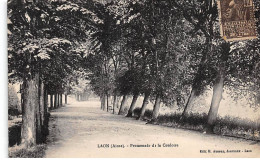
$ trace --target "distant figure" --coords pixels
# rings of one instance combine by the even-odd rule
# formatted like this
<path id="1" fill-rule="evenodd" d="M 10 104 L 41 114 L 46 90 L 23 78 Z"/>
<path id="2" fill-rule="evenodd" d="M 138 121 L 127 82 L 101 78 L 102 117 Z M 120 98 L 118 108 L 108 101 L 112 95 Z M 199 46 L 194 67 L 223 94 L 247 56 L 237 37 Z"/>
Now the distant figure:
<path id="1" fill-rule="evenodd" d="M 240 0 L 231 0 L 226 10 L 226 14 L 225 17 L 226 21 L 244 21 L 249 19 L 248 14 L 248 9 L 244 7 L 244 1 Z"/>

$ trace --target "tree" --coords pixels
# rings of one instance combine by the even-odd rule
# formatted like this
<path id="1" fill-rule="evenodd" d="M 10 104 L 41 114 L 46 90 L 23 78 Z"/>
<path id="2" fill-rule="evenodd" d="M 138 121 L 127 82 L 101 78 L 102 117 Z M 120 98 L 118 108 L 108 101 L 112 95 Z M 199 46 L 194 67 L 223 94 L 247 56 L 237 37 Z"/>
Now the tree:
<path id="1" fill-rule="evenodd" d="M 72 44 L 72 43 L 64 38 L 76 38 L 75 33 L 82 28 L 71 26 L 70 34 L 66 36 L 62 30 L 57 31 L 53 34 L 58 25 L 62 26 L 67 29 L 69 28 L 59 20 L 61 19 L 57 15 L 60 11 L 64 13 L 58 2 L 49 0 L 51 1 L 8 1 L 8 12 L 9 18 L 12 23 L 9 28 L 11 33 L 8 38 L 9 44 L 8 52 L 9 64 L 9 80 L 13 80 L 17 79 L 23 81 L 23 97 L 24 101 L 23 114 L 22 137 L 22 144 L 27 147 L 34 145 L 38 142 L 41 142 L 43 125 L 46 115 L 41 115 L 40 113 L 45 114 L 47 108 L 46 106 L 47 92 L 46 88 L 50 87 L 51 87 L 52 82 L 58 81 L 56 83 L 60 82 L 65 77 L 69 64 L 71 57 L 64 57 L 65 54 L 70 54 L 69 50 Z M 70 17 L 70 21 L 80 22 Z M 58 85 L 54 83 L 52 86 L 56 88 Z M 79 31 L 82 33 L 85 33 L 84 29 Z M 61 66 L 56 66 L 58 61 Z M 74 5 L 69 3 L 71 7 Z M 75 23 L 73 24 L 77 25 L 80 23 Z M 57 77 L 49 77 L 52 75 Z M 44 84 L 48 84 L 45 88 Z M 61 90 L 61 85 L 58 90 Z M 55 70 L 58 73 L 54 73 Z"/>
<path id="2" fill-rule="evenodd" d="M 115 79 L 114 79 L 118 73 L 117 69 L 119 64 L 118 63 L 120 60 L 118 54 L 113 54 L 112 49 L 118 46 L 120 47 L 120 43 L 117 42 L 120 37 L 120 23 L 118 23 L 119 17 L 112 12 L 106 9 L 113 5 L 113 2 L 109 3 L 103 3 L 93 2 L 93 6 L 88 8 L 94 13 L 96 19 L 100 21 L 92 21 L 91 25 L 92 29 L 90 35 L 90 39 L 92 46 L 90 49 L 91 53 L 89 57 L 86 61 L 91 61 L 85 66 L 89 66 L 90 72 L 93 73 L 89 78 L 91 79 L 90 84 L 92 84 L 94 91 L 100 96 L 101 102 L 101 108 L 105 110 L 105 103 L 106 101 L 107 111 L 109 106 L 108 98 L 113 92 L 116 93 L 115 89 L 113 86 Z M 96 59 L 93 64 L 91 58 Z M 96 62 L 100 62 L 98 65 Z"/>
<path id="3" fill-rule="evenodd" d="M 37 62 L 39 52 L 38 51 L 40 49 L 33 45 L 31 39 L 39 39 L 38 35 L 37 30 L 39 31 L 43 28 L 41 26 L 44 22 L 45 18 L 40 17 L 41 14 L 45 15 L 43 11 L 39 10 L 40 3 L 31 4 L 30 2 L 14 1 L 9 1 L 8 6 L 9 17 L 12 22 L 12 26 L 10 29 L 12 33 L 9 37 L 9 61 L 10 79 L 15 75 L 19 77 L 24 83 L 23 88 L 24 86 L 23 100 L 24 98 L 23 116 L 22 133 L 21 135 L 22 139 L 21 143 L 27 147 L 37 144 L 35 143 L 40 139 L 36 139 L 36 134 L 39 135 L 41 134 L 41 130 L 40 121 L 38 96 L 39 74 L 37 67 L 39 65 Z M 35 122 L 36 118 L 38 123 Z M 14 63 L 18 61 L 18 64 Z M 21 44 L 21 39 L 23 41 Z"/>

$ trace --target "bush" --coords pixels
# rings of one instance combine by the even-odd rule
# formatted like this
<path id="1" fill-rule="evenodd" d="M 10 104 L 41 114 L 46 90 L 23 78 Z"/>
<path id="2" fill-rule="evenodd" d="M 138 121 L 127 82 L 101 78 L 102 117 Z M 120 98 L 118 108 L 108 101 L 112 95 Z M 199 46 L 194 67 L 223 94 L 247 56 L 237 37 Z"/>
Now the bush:
<path id="1" fill-rule="evenodd" d="M 207 114 L 205 113 L 201 114 L 197 113 L 190 113 L 188 116 L 183 118 L 183 122 L 188 124 L 191 125 L 197 126 L 198 125 L 206 125 L 207 121 Z"/>
<path id="2" fill-rule="evenodd" d="M 260 125 L 255 122 L 252 121 L 247 119 L 242 119 L 238 117 L 232 118 L 229 116 L 227 116 L 223 118 L 218 118 L 216 124 L 217 125 L 221 127 L 226 126 L 230 128 L 231 129 L 243 128 L 245 130 L 251 130 L 249 129 L 256 130 L 260 130 Z"/>
<path id="3" fill-rule="evenodd" d="M 9 148 L 9 157 L 12 158 L 43 158 L 45 154 L 46 146 L 46 144 L 42 144 L 31 148 L 25 148 L 20 146 L 16 146 L 11 148 Z"/>
<path id="4" fill-rule="evenodd" d="M 238 118 L 239 117 L 233 118 L 229 116 L 227 116 L 223 118 L 218 117 L 214 127 L 214 133 L 216 134 L 230 136 L 240 137 L 253 140 L 260 140 L 259 131 L 260 133 L 260 124 L 257 124 L 257 123 L 250 120 Z M 159 115 L 155 123 L 153 124 L 160 124 L 169 126 L 174 127 L 178 127 L 199 131 L 204 131 L 205 128 L 207 123 L 207 114 L 205 113 L 199 114 L 201 113 L 191 113 L 184 117 L 180 120 L 181 116 L 181 113 L 173 113 L 171 114 Z M 145 119 L 151 119 L 152 117 L 152 110 L 146 110 L 144 116 L 145 114 Z M 138 117 L 139 116 L 141 112 L 141 107 L 140 109 L 139 107 L 134 109 L 133 114 L 134 112 L 134 117 Z"/>
<path id="5" fill-rule="evenodd" d="M 146 111 L 145 109 L 144 118 L 147 119 L 151 119 L 152 117 L 152 115 L 153 111 L 148 109 Z M 135 108 L 133 111 L 134 117 L 136 117 L 140 116 L 141 110 L 141 108 L 139 107 Z"/>
<path id="6" fill-rule="evenodd" d="M 178 122 L 181 116 L 181 114 L 174 113 L 172 114 L 159 115 L 157 120 L 159 124 L 160 123 L 163 123 L 176 122 L 174 123 Z"/>
<path id="7" fill-rule="evenodd" d="M 8 110 L 8 115 L 15 116 L 17 116 L 21 114 L 21 111 L 20 113 L 18 109 L 11 108 L 9 109 Z"/>
<path id="8" fill-rule="evenodd" d="M 242 119 L 237 117 L 233 118 L 227 116 L 223 118 L 218 118 L 214 128 L 214 132 L 217 134 L 223 135 L 240 137 L 248 139 L 256 140 L 260 140 L 259 132 L 260 130 L 260 125 L 250 120 L 246 119 Z"/>
<path id="9" fill-rule="evenodd" d="M 238 118 L 239 117 L 233 118 L 229 117 L 231 116 L 227 116 L 223 118 L 218 117 L 214 127 L 214 133 L 216 134 L 230 136 L 240 137 L 248 139 L 256 140 L 260 140 L 259 132 L 260 130 L 260 125 L 250 120 Z M 205 113 L 201 114 L 197 113 L 190 113 L 188 116 L 184 117 L 180 120 L 182 114 L 178 113 L 174 113 L 172 114 L 159 115 L 157 119 L 155 124 L 157 123 L 173 127 L 180 127 L 193 130 L 202 131 L 205 129 L 207 122 L 207 114 Z M 138 112 L 139 108 L 137 111 Z"/>
<path id="10" fill-rule="evenodd" d="M 22 122 L 17 122 L 15 125 L 8 128 L 9 143 L 9 147 L 16 145 L 19 145 L 21 141 L 21 128 Z"/>
<path id="11" fill-rule="evenodd" d="M 140 107 L 136 107 L 133 111 L 133 113 L 134 117 L 138 117 L 139 116 L 141 112 L 141 108 Z"/>
<path id="12" fill-rule="evenodd" d="M 144 117 L 146 119 L 151 119 L 152 117 L 153 111 L 151 110 L 145 110 Z"/>

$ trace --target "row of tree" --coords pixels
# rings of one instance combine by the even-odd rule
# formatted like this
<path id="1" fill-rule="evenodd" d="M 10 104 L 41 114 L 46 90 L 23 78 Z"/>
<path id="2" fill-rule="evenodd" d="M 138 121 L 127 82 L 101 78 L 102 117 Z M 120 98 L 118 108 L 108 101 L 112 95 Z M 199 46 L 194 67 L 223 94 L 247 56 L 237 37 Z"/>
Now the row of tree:
<path id="1" fill-rule="evenodd" d="M 113 108 L 116 107 L 117 97 L 123 96 L 119 111 L 121 115 L 128 95 L 133 97 L 127 116 L 131 117 L 138 97 L 143 95 L 144 98 L 139 119 L 142 119 L 149 100 L 154 102 L 152 121 L 156 120 L 158 116 L 161 102 L 170 107 L 175 103 L 181 108 L 183 108 L 183 117 L 187 117 L 194 99 L 205 91 L 206 88 L 213 88 L 213 94 L 207 122 L 208 126 L 205 130 L 209 133 L 213 132 L 213 127 L 216 120 L 220 103 L 222 99 L 222 95 L 224 87 L 232 91 L 231 95 L 235 98 L 250 94 L 252 98 L 256 98 L 257 93 L 259 93 L 259 39 L 245 41 L 227 42 L 222 39 L 219 32 L 219 24 L 217 4 L 217 0 L 200 1 L 202 0 L 187 0 L 181 1 L 163 0 L 159 1 L 153 0 L 136 0 L 132 1 L 122 0 L 115 0 L 108 3 L 101 3 L 98 16 L 103 22 L 97 26 L 92 34 L 90 34 L 90 39 L 92 43 L 91 49 L 92 53 L 86 58 L 86 67 L 90 72 L 89 80 L 93 90 L 100 96 L 101 102 L 101 108 L 109 110 L 109 98 L 112 94 L 114 98 Z M 255 1 L 256 12 L 255 16 L 259 21 L 259 2 Z M 259 33 L 259 22 L 257 28 Z"/>
<path id="2" fill-rule="evenodd" d="M 67 103 L 67 95 L 73 91 L 72 89 L 78 77 L 73 73 L 76 71 L 81 71 L 81 60 L 84 55 L 85 48 L 80 48 L 85 42 L 87 31 L 83 21 L 78 21 L 77 12 L 72 13 L 71 10 L 75 5 L 70 2 L 51 0 L 44 1 L 38 0 L 8 0 L 8 63 L 9 83 L 15 83 L 19 82 L 23 83 L 21 92 L 22 98 L 22 116 L 21 141 L 22 146 L 29 147 L 45 141 L 48 133 L 48 94 L 50 99 L 50 108 L 53 109 L 62 106 L 62 94 L 65 94 L 65 103 Z M 81 14 L 87 18 L 91 19 L 92 15 L 84 11 Z"/>

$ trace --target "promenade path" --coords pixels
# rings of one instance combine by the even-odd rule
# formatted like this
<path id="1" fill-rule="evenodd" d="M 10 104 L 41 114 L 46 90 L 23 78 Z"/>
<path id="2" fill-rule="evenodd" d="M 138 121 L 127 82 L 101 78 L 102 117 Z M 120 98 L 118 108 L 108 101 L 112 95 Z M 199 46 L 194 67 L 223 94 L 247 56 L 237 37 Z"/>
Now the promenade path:
<path id="1" fill-rule="evenodd" d="M 49 126 L 50 130 L 50 134 L 48 137 L 46 154 L 46 158 L 67 157 L 77 158 L 82 157 L 104 157 L 108 158 L 113 157 L 199 157 L 260 157 L 260 143 L 243 139 L 213 135 L 208 135 L 195 131 L 147 124 L 143 121 L 138 121 L 133 118 L 126 118 L 126 117 L 109 113 L 100 109 L 100 103 L 97 99 L 92 101 L 80 102 L 76 102 L 61 108 L 52 111 Z M 228 153 L 227 150 L 232 151 L 233 149 L 233 152 Z M 157 147 L 152 147 L 154 143 Z M 212 153 L 208 153 L 209 149 Z M 214 153 L 214 149 L 217 153 Z"/>

